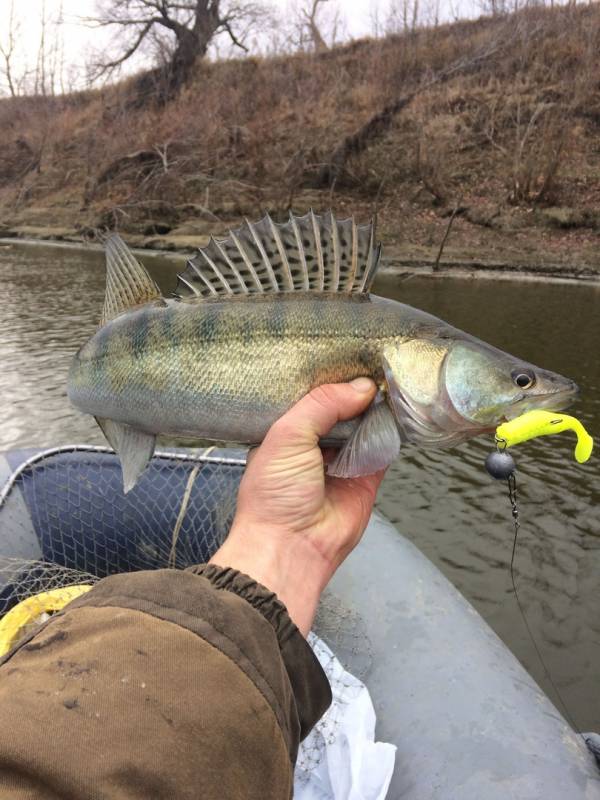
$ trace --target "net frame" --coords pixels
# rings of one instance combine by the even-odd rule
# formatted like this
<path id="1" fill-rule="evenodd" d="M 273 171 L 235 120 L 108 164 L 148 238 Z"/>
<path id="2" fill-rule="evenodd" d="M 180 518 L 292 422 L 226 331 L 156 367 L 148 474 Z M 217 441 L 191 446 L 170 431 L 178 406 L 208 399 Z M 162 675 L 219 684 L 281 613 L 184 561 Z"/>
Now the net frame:
<path id="1" fill-rule="evenodd" d="M 136 488 L 125 496 L 122 491 L 119 462 L 113 451 L 104 445 L 68 444 L 40 450 L 24 458 L 12 469 L 0 491 L 0 550 L 0 618 L 18 602 L 33 595 L 76 583 L 92 582 L 113 573 L 166 567 L 183 568 L 202 561 L 217 548 L 226 535 L 234 512 L 238 486 L 246 459 L 245 451 L 223 451 L 213 447 L 195 450 L 158 450 Z M 121 531 L 119 539 L 111 540 L 106 534 L 112 522 Z M 96 533 L 106 551 L 104 562 L 96 551 Z M 36 494 L 37 485 L 44 487 L 40 499 Z M 112 557 L 109 551 L 112 544 L 119 556 Z"/>

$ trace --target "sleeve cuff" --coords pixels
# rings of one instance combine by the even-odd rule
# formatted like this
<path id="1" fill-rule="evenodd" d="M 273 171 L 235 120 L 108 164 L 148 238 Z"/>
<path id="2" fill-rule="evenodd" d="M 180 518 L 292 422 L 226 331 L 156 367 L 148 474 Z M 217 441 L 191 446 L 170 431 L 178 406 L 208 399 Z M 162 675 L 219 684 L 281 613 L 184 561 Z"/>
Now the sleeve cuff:
<path id="1" fill-rule="evenodd" d="M 331 690 L 327 677 L 312 649 L 291 619 L 284 604 L 279 600 L 275 594 L 249 576 L 231 568 L 223 568 L 213 564 L 202 564 L 190 567 L 187 571 L 204 578 L 216 589 L 231 592 L 244 599 L 270 623 L 276 634 L 284 664 L 287 671 L 296 702 L 300 725 L 300 739 L 304 738 L 329 707 L 332 699 Z"/>

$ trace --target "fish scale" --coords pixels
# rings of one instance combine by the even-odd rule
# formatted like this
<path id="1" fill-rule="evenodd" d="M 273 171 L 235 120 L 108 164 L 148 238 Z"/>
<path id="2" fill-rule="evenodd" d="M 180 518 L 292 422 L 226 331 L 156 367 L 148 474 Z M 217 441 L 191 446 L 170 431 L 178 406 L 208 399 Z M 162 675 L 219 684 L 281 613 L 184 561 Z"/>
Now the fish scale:
<path id="1" fill-rule="evenodd" d="M 179 276 L 179 296 L 167 300 L 118 235 L 107 240 L 107 292 L 100 330 L 75 355 L 69 378 L 68 394 L 75 407 L 94 416 L 121 459 L 126 492 L 136 483 L 152 454 L 157 435 L 182 436 L 250 444 L 260 443 L 271 425 L 306 393 L 317 386 L 367 376 L 376 381 L 380 392 L 361 418 L 337 425 L 326 438 L 341 448 L 328 470 L 333 476 L 352 477 L 383 469 L 399 455 L 401 445 L 448 446 L 495 428 L 500 421 L 533 408 L 562 408 L 574 398 L 577 389 L 571 381 L 512 357 L 420 310 L 368 293 L 380 261 L 380 247 L 375 245 L 373 226 L 311 212 L 281 225 L 266 217 L 258 223 L 248 223 L 222 240 L 212 239 Z"/>

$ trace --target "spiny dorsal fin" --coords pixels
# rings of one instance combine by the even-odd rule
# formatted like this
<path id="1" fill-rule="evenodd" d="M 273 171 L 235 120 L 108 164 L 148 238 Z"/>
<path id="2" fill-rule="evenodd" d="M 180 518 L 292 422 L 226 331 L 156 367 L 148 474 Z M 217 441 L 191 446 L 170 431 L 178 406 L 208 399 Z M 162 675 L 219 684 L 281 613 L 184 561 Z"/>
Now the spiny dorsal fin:
<path id="1" fill-rule="evenodd" d="M 162 297 L 161 292 L 144 267 L 138 262 L 122 239 L 117 234 L 113 234 L 105 242 L 106 264 L 106 291 L 101 323 L 103 325 L 127 309 Z"/>
<path id="2" fill-rule="evenodd" d="M 231 295 L 298 291 L 364 293 L 369 291 L 380 262 L 381 246 L 375 246 L 373 223 L 358 226 L 353 219 L 337 220 L 331 211 L 322 217 L 311 212 L 303 216 L 290 215 L 289 221 L 283 224 L 275 223 L 268 214 L 257 223 L 247 222 L 242 228 L 231 231 L 227 239 L 219 240 L 211 239 L 208 245 L 189 261 L 185 272 L 178 276 L 177 295 L 181 297 L 211 297 Z"/>

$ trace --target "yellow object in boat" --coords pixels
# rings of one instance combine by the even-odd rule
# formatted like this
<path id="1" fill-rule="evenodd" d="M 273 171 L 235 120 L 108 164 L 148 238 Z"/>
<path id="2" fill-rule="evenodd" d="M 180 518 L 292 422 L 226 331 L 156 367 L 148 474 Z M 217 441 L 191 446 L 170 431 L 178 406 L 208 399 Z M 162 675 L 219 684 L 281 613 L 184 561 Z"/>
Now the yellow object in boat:
<path id="1" fill-rule="evenodd" d="M 496 430 L 496 440 L 509 447 L 540 436 L 555 434 L 567 430 L 573 430 L 577 436 L 577 443 L 574 454 L 576 461 L 583 464 L 590 458 L 593 447 L 593 439 L 587 432 L 581 422 L 573 417 L 562 413 L 539 410 L 533 410 L 500 425 Z"/>
<path id="2" fill-rule="evenodd" d="M 22 637 L 28 633 L 32 625 L 41 622 L 40 617 L 45 614 L 59 611 L 70 602 L 92 588 L 90 584 L 80 584 L 60 588 L 37 594 L 22 601 L 15 606 L 0 619 L 0 658 L 9 651 Z"/>

